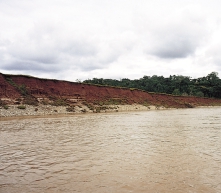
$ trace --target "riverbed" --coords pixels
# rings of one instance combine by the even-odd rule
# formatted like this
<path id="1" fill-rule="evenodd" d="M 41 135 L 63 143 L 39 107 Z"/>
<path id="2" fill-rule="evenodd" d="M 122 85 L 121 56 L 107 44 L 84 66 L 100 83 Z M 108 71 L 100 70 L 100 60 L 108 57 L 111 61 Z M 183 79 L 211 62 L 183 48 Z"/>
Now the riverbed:
<path id="1" fill-rule="evenodd" d="M 30 192 L 59 193 L 79 192 L 114 193 L 133 192 L 137 193 L 144 192 L 163 192 L 167 193 L 200 192 L 210 193 L 221 192 L 221 107 L 186 109 L 114 113 L 74 115 L 51 117 L 28 117 L 4 119 L 0 119 L 0 193 Z"/>

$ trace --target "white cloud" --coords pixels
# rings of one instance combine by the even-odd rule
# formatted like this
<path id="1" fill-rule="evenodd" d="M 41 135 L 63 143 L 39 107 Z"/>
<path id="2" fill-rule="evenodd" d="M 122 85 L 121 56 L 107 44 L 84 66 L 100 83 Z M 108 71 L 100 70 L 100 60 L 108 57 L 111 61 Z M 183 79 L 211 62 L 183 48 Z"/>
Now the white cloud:
<path id="1" fill-rule="evenodd" d="M 206 75 L 212 71 L 218 71 L 221 75 L 221 69 L 219 51 L 221 47 L 220 28 L 221 30 L 220 10 L 221 4 L 218 0 L 209 3 L 205 0 L 191 2 L 186 0 L 182 1 L 169 0 L 166 4 L 163 0 L 150 1 L 138 0 L 122 0 L 118 1 L 96 0 L 92 1 L 88 0 L 82 1 L 78 0 L 74 1 L 68 0 L 29 1 L 25 0 L 18 1 L 12 0 L 0 1 L 0 71 L 6 73 L 30 74 L 36 76 L 58 78 L 71 80 L 93 78 L 93 77 L 116 78 L 138 78 L 144 75 L 162 75 L 167 76 L 171 74 L 181 74 L 193 76 L 201 76 Z"/>

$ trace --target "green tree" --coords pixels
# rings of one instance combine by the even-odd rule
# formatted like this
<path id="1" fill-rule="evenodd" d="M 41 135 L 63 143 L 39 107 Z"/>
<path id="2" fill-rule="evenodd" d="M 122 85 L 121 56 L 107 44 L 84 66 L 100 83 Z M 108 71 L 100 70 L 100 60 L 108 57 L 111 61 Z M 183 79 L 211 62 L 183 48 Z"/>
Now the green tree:
<path id="1" fill-rule="evenodd" d="M 180 95 L 180 93 L 179 89 L 174 89 L 173 93 L 171 94 L 176 95 Z"/>

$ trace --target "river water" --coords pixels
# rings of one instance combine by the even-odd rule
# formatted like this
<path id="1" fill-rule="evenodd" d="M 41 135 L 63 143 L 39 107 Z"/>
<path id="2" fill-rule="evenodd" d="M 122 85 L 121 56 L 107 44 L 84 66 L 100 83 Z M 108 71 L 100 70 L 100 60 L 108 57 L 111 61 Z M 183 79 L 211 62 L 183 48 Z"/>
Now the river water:
<path id="1" fill-rule="evenodd" d="M 165 110 L 142 112 L 112 113 L 102 114 L 93 114 L 53 117 L 31 118 L 0 118 L 0 193 L 36 193 L 47 193 L 94 192 L 99 193 L 150 192 L 181 193 L 194 192 L 216 193 L 221 192 L 221 108 L 205 108 L 174 110 Z"/>

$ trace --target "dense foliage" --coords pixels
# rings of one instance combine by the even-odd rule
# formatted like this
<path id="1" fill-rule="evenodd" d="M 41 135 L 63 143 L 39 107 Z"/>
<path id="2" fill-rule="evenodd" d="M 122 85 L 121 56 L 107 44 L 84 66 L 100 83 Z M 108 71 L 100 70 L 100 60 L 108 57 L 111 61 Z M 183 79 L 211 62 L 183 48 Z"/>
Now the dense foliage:
<path id="1" fill-rule="evenodd" d="M 95 78 L 83 81 L 85 83 L 104 85 L 119 87 L 135 88 L 147 91 L 149 92 L 164 93 L 176 95 L 187 95 L 203 97 L 210 97 L 221 98 L 221 79 L 219 79 L 217 72 L 213 72 L 204 77 L 193 79 L 187 76 L 177 75 L 170 76 L 167 78 L 162 77 L 164 76 L 159 76 L 155 75 L 151 77 L 149 76 L 144 76 L 143 78 L 132 80 L 124 78 L 120 80 L 111 79 Z"/>

